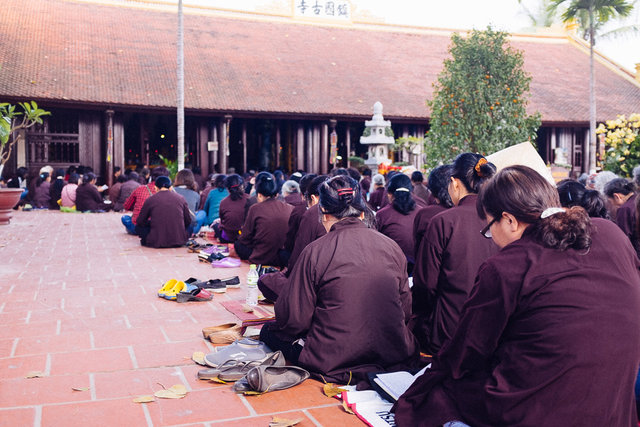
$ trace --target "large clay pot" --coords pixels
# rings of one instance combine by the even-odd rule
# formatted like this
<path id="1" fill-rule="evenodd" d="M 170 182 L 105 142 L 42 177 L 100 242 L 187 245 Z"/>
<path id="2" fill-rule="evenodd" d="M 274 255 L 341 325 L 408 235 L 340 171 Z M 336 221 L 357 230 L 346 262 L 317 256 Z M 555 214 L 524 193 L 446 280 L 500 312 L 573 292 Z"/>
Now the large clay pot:
<path id="1" fill-rule="evenodd" d="M 17 188 L 0 188 L 0 225 L 5 225 L 9 224 L 12 214 L 12 210 L 15 205 L 19 202 L 23 189 Z"/>

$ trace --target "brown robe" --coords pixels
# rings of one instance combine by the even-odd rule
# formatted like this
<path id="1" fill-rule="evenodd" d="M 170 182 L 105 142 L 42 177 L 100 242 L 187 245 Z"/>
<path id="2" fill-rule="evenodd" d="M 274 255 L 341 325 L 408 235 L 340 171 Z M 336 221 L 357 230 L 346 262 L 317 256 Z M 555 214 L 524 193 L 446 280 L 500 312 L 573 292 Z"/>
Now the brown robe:
<path id="1" fill-rule="evenodd" d="M 638 426 L 633 389 L 640 361 L 640 285 L 638 260 L 631 246 L 612 222 L 593 217 L 592 245 L 588 251 L 547 249 L 533 240 L 531 233 L 525 232 L 521 239 L 508 245 L 481 266 L 472 292 L 464 307 L 457 330 L 434 361 L 433 368 L 420 377 L 395 405 L 397 426 L 436 426 L 456 418 L 473 426 Z"/>
<path id="2" fill-rule="evenodd" d="M 412 329 L 421 345 L 421 350 L 431 354 L 437 353 L 443 343 L 451 337 L 457 325 L 461 309 L 473 285 L 478 268 L 487 258 L 497 252 L 498 248 L 491 239 L 487 239 L 479 233 L 486 226 L 486 222 L 478 217 L 476 210 L 477 195 L 472 194 L 464 197 L 457 206 L 447 210 L 433 217 L 430 225 L 416 254 L 416 263 L 414 272 Z"/>
<path id="3" fill-rule="evenodd" d="M 372 210 L 376 212 L 385 206 L 389 204 L 389 202 L 386 189 L 383 187 L 378 187 L 370 193 L 369 204 Z"/>
<path id="4" fill-rule="evenodd" d="M 76 190 L 76 210 L 81 212 L 105 210 L 106 208 L 101 195 L 97 188 L 92 183 L 86 183 L 79 186 Z"/>
<path id="5" fill-rule="evenodd" d="M 292 211 L 288 220 L 288 229 L 284 245 L 284 250 L 291 252 L 295 244 L 296 237 L 302 217 L 307 209 L 306 201 L 304 204 L 295 205 Z"/>
<path id="6" fill-rule="evenodd" d="M 270 198 L 262 202 L 255 204 L 250 207 L 242 229 L 241 234 L 237 241 L 252 250 L 249 260 L 253 264 L 272 265 L 279 265 L 278 251 L 283 246 L 286 235 L 288 219 L 292 209 L 291 205 L 285 203 L 274 198 Z"/>
<path id="7" fill-rule="evenodd" d="M 405 215 L 398 211 L 390 204 L 379 210 L 376 214 L 376 224 L 378 231 L 395 241 L 401 249 L 410 263 L 415 263 L 414 237 L 413 232 L 413 223 L 419 208 L 417 204 L 412 211 Z"/>
<path id="8" fill-rule="evenodd" d="M 221 202 L 219 210 L 220 226 L 232 243 L 236 240 L 244 222 L 248 211 L 248 194 L 243 193 L 241 198 L 237 200 L 232 200 L 230 196 L 225 197 Z"/>
<path id="9" fill-rule="evenodd" d="M 293 193 L 284 197 L 284 202 L 285 202 L 291 205 L 295 208 L 297 206 L 301 205 L 305 207 L 306 209 L 306 202 L 303 198 L 300 193 Z"/>
<path id="10" fill-rule="evenodd" d="M 158 191 L 157 193 L 149 197 L 144 203 L 137 219 L 137 225 L 144 227 L 150 227 L 150 231 L 146 239 L 146 246 L 157 248 L 176 247 L 183 246 L 189 238 L 186 228 L 190 224 L 192 220 L 186 200 L 180 195 L 172 191 Z"/>
<path id="11" fill-rule="evenodd" d="M 640 256 L 640 242 L 638 242 L 638 236 L 636 232 L 636 195 L 631 196 L 626 202 L 617 209 L 616 216 L 616 223 L 632 243 L 636 251 Z"/>
<path id="12" fill-rule="evenodd" d="M 319 211 L 319 205 L 317 204 L 308 209 L 302 217 L 296 238 L 294 248 L 289 259 L 286 272 L 276 272 L 266 274 L 260 277 L 258 285 L 265 297 L 275 302 L 278 296 L 281 292 L 282 288 L 286 286 L 288 282 L 288 278 L 296 263 L 301 253 L 308 244 L 325 235 L 326 231 L 320 220 Z"/>
<path id="13" fill-rule="evenodd" d="M 427 188 L 427 187 L 421 183 L 414 184 L 413 191 L 414 198 L 415 197 L 420 198 L 424 203 L 426 205 L 430 204 L 429 203 L 431 193 Z"/>
<path id="14" fill-rule="evenodd" d="M 416 214 L 414 219 L 413 228 L 414 240 L 416 251 L 420 246 L 425 233 L 433 217 L 446 209 L 444 206 L 437 204 L 433 205 L 430 205 L 419 210 Z"/>
<path id="15" fill-rule="evenodd" d="M 346 218 L 333 225 L 330 232 L 310 244 L 304 249 L 291 274 L 289 285 L 283 289 L 275 305 L 276 331 L 293 338 L 305 337 L 305 343 L 298 360 L 299 364 L 317 376 L 323 375 L 325 380 L 345 385 L 353 374 L 352 383 L 364 379 L 366 372 L 402 370 L 414 365 L 418 354 L 415 339 L 406 325 L 410 315 L 411 295 L 408 285 L 405 256 L 394 241 L 370 228 L 357 218 Z"/>

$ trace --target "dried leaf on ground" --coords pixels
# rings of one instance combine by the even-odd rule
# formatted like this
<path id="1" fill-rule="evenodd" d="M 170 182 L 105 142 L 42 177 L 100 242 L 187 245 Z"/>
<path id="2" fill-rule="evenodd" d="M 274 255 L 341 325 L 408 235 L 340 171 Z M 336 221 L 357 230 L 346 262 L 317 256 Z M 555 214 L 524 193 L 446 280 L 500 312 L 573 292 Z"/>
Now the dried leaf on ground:
<path id="1" fill-rule="evenodd" d="M 264 394 L 264 392 L 252 391 L 246 391 L 242 393 L 247 396 L 255 396 Z"/>
<path id="2" fill-rule="evenodd" d="M 328 397 L 334 397 L 339 394 L 345 391 L 347 391 L 334 383 L 326 383 L 323 388 L 323 390 L 324 394 Z"/>
<path id="3" fill-rule="evenodd" d="M 345 411 L 346 412 L 350 414 L 355 415 L 355 414 L 348 406 L 346 402 L 347 401 L 343 401 L 342 406 Z"/>
<path id="4" fill-rule="evenodd" d="M 72 387 L 72 390 L 75 391 L 87 391 L 91 389 L 88 387 Z"/>
<path id="5" fill-rule="evenodd" d="M 25 377 L 25 378 L 29 379 L 32 378 L 36 378 L 45 377 L 46 375 L 46 374 L 40 371 L 29 371 Z"/>
<path id="6" fill-rule="evenodd" d="M 147 403 L 155 401 L 155 400 L 154 396 L 148 395 L 144 395 L 134 398 L 133 401 L 135 403 Z"/>
<path id="7" fill-rule="evenodd" d="M 290 427 L 294 426 L 298 424 L 303 420 L 301 419 L 292 419 L 294 420 L 289 419 L 276 417 L 274 416 L 269 424 L 269 427 Z"/>
<path id="8" fill-rule="evenodd" d="M 250 313 L 254 311 L 254 308 L 246 304 L 243 304 L 242 307 L 243 312 L 248 313 Z"/>
<path id="9" fill-rule="evenodd" d="M 223 384 L 228 384 L 228 382 L 222 380 L 218 377 L 214 377 L 209 379 L 210 383 L 211 382 Z"/>
<path id="10" fill-rule="evenodd" d="M 187 393 L 187 390 L 185 386 L 181 384 L 178 384 L 173 386 L 168 389 L 158 391 L 154 395 L 159 398 L 176 399 L 180 399 L 185 397 Z"/>
<path id="11" fill-rule="evenodd" d="M 204 361 L 205 355 L 205 353 L 203 352 L 194 352 L 192 355 L 191 359 L 196 363 L 200 365 L 206 366 L 205 359 Z"/>

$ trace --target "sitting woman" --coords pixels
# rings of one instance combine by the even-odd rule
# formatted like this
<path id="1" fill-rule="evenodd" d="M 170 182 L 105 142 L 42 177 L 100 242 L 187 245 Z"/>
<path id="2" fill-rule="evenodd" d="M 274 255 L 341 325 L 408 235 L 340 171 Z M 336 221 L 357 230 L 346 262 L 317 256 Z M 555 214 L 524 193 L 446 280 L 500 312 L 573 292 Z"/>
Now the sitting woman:
<path id="1" fill-rule="evenodd" d="M 557 190 L 534 170 L 522 165 L 502 169 L 479 193 L 478 215 L 487 219 L 482 233 L 502 249 L 480 266 L 472 293 L 466 303 L 455 333 L 433 361 L 432 367 L 416 380 L 395 405 L 397 426 L 438 426 L 455 420 L 474 426 L 634 426 L 638 425 L 634 399 L 634 384 L 640 360 L 640 282 L 637 257 L 630 243 L 612 222 L 598 218 L 589 218 L 582 207 L 561 208 Z"/>
<path id="2" fill-rule="evenodd" d="M 288 286 L 282 289 L 275 306 L 276 322 L 264 325 L 259 338 L 275 351 L 280 349 L 289 361 L 308 369 L 315 377 L 341 384 L 364 382 L 368 372 L 393 371 L 415 367 L 418 355 L 417 343 L 407 326 L 411 308 L 411 299 L 406 266 L 406 257 L 395 242 L 367 226 L 363 220 L 367 217 L 369 208 L 361 195 L 361 189 L 357 182 L 348 176 L 336 176 L 321 185 L 319 206 L 323 224 L 327 234 L 311 243 L 303 250 L 291 274 Z"/>
<path id="3" fill-rule="evenodd" d="M 236 252 L 241 259 L 248 260 L 252 263 L 273 266 L 280 266 L 278 251 L 284 244 L 286 237 L 288 221 L 291 212 L 292 206 L 277 199 L 278 193 L 277 184 L 273 175 L 267 172 L 261 172 L 256 178 L 257 203 L 249 208 L 241 233 L 234 246 Z"/>
<path id="4" fill-rule="evenodd" d="M 221 201 L 219 211 L 220 221 L 212 225 L 217 239 L 222 243 L 234 243 L 238 238 L 248 210 L 248 202 L 249 196 L 245 193 L 244 182 L 243 178 L 236 174 L 232 174 L 225 179 L 224 184 L 228 191 L 229 195 Z"/>
<path id="5" fill-rule="evenodd" d="M 608 198 L 610 202 L 616 209 L 615 218 L 615 222 L 630 240 L 640 255 L 640 245 L 638 241 L 638 236 L 636 232 L 636 203 L 635 184 L 623 178 L 617 178 L 608 182 L 604 188 L 604 193 Z"/>
<path id="6" fill-rule="evenodd" d="M 178 194 L 184 197 L 187 202 L 190 211 L 192 215 L 192 222 L 190 228 L 190 234 L 197 234 L 207 218 L 206 211 L 197 209 L 200 202 L 200 196 L 198 192 L 198 185 L 195 180 L 193 172 L 189 169 L 181 169 L 176 175 L 173 189 Z"/>
<path id="7" fill-rule="evenodd" d="M 141 245 L 156 248 L 166 248 L 184 246 L 188 239 L 192 218 L 186 200 L 180 195 L 170 189 L 172 184 L 170 178 L 165 176 L 159 176 L 155 181 L 156 193 L 146 199 L 138 216 L 135 230 L 137 235 L 141 237 Z"/>
<path id="8" fill-rule="evenodd" d="M 417 212 L 414 221 L 413 228 L 416 252 L 420 246 L 424 235 L 433 217 L 443 211 L 454 206 L 448 192 L 448 186 L 451 176 L 452 165 L 442 165 L 432 170 L 429 176 L 427 187 L 431 193 L 431 198 L 436 202 L 421 209 Z"/>
<path id="9" fill-rule="evenodd" d="M 49 193 L 50 197 L 49 204 L 49 209 L 55 210 L 59 210 L 61 205 L 57 203 L 61 198 L 61 193 L 63 188 L 66 184 L 64 177 L 65 172 L 64 169 L 59 168 L 55 170 L 56 177 L 55 180 L 51 183 Z"/>
<path id="10" fill-rule="evenodd" d="M 222 200 L 230 194 L 226 188 L 225 189 L 224 182 L 227 176 L 219 173 L 215 178 L 213 185 L 207 196 L 203 209 L 207 215 L 206 224 L 210 225 L 219 218 L 219 208 Z"/>
<path id="11" fill-rule="evenodd" d="M 64 186 L 61 192 L 61 207 L 70 208 L 75 209 L 76 199 L 76 194 L 78 186 L 79 178 L 78 174 L 72 172 L 69 177 L 67 185 Z"/>
<path id="12" fill-rule="evenodd" d="M 403 174 L 399 174 L 392 177 L 389 181 L 387 192 L 390 204 L 382 208 L 377 212 L 376 217 L 377 228 L 380 232 L 393 240 L 399 245 L 406 257 L 408 262 L 407 266 L 409 275 L 411 276 L 415 262 L 415 258 L 413 225 L 416 214 L 418 210 L 412 194 L 413 185 L 410 178 Z"/>
<path id="13" fill-rule="evenodd" d="M 473 285 L 478 267 L 490 256 L 499 250 L 495 244 L 479 235 L 477 231 L 483 227 L 483 221 L 477 216 L 476 209 L 477 194 L 483 184 L 492 177 L 496 170 L 495 166 L 479 154 L 469 153 L 462 153 L 454 160 L 448 185 L 448 192 L 454 206 L 438 214 L 432 218 L 422 240 L 420 247 L 416 248 L 416 263 L 414 271 L 412 292 L 413 298 L 413 318 L 411 324 L 413 332 L 420 343 L 422 351 L 435 355 L 441 347 L 452 335 L 456 328 L 460 313 Z"/>
<path id="14" fill-rule="evenodd" d="M 76 190 L 76 210 L 80 212 L 104 212 L 107 210 L 107 206 L 103 201 L 102 197 L 95 185 L 97 180 L 96 174 L 89 172 L 83 175 L 82 183 Z"/>
<path id="15" fill-rule="evenodd" d="M 605 200 L 601 194 L 597 191 L 588 189 L 578 181 L 567 179 L 558 183 L 557 188 L 559 195 L 561 206 L 566 207 L 580 206 L 584 208 L 589 216 L 610 219 Z"/>
<path id="16" fill-rule="evenodd" d="M 49 209 L 50 193 L 50 187 L 51 177 L 48 172 L 41 172 L 39 176 L 36 178 L 35 185 L 34 195 L 32 199 L 33 205 L 34 208 L 45 209 Z"/>

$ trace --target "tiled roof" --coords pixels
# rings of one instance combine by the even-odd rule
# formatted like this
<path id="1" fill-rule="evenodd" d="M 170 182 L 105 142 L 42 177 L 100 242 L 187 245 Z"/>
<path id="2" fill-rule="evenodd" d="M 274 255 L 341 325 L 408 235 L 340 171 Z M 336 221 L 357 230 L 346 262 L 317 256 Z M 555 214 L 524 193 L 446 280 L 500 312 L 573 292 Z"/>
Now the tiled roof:
<path id="1" fill-rule="evenodd" d="M 244 112 L 341 116 L 370 116 L 375 100 L 383 103 L 385 117 L 417 119 L 429 116 L 425 101 L 433 96 L 432 84 L 441 70 L 450 40 L 449 35 L 435 32 L 392 30 L 388 28 L 341 27 L 185 13 L 185 107 L 188 112 Z M 123 106 L 143 109 L 176 107 L 176 12 L 57 0 L 4 0 L 0 12 L 0 97 Z M 525 51 L 525 67 L 532 75 L 530 111 L 540 110 L 545 122 L 588 122 L 589 52 L 567 38 L 513 38 L 512 47 Z M 640 112 L 640 86 L 602 63 L 596 63 L 598 118 L 603 121 L 619 113 Z"/>

